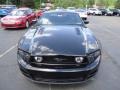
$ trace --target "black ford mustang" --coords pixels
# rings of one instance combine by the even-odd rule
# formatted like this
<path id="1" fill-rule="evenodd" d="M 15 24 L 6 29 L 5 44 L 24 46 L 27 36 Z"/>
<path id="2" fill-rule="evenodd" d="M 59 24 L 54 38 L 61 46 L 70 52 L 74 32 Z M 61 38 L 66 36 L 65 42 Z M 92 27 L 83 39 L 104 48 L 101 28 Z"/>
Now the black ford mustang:
<path id="1" fill-rule="evenodd" d="M 88 22 L 83 22 L 82 20 L 77 13 L 68 11 L 48 11 L 43 14 L 43 15 L 38 21 L 36 25 L 30 29 L 28 31 L 21 39 L 18 45 L 18 53 L 17 51 L 18 61 L 19 67 L 23 74 L 34 81 L 45 83 L 59 84 L 60 83 L 75 83 L 84 81 L 95 75 L 98 70 L 101 58 L 101 47 L 100 43 L 92 33 L 85 25 L 86 24 L 83 24 Z"/>

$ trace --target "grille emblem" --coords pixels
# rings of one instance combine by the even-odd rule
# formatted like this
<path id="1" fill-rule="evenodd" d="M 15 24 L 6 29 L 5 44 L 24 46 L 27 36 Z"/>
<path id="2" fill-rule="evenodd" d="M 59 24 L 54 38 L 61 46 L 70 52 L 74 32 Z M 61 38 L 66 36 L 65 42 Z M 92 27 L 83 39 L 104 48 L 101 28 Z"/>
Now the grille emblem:
<path id="1" fill-rule="evenodd" d="M 67 59 L 59 58 L 54 58 L 54 60 L 58 62 L 62 62 L 63 61 Z"/>

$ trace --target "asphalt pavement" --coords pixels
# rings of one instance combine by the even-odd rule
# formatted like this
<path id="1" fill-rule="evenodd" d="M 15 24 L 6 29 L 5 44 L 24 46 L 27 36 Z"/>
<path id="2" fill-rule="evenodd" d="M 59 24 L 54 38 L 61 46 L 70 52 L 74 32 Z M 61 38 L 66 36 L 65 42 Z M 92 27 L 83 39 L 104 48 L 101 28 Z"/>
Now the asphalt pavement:
<path id="1" fill-rule="evenodd" d="M 17 64 L 17 55 L 16 57 L 17 45 L 18 41 L 23 34 L 27 31 L 27 29 L 23 29 L 15 30 L 17 29 L 11 30 L 3 30 L 0 26 L 0 90 L 120 90 L 120 47 L 120 17 L 98 16 L 91 16 L 87 19 L 91 22 L 87 25 L 94 33 L 97 38 L 101 41 L 103 48 L 103 54 L 101 64 L 99 70 L 99 71 L 96 76 L 92 78 L 88 81 L 80 84 L 66 85 L 57 85 L 37 84 L 30 81 L 23 76 L 20 71 Z"/>

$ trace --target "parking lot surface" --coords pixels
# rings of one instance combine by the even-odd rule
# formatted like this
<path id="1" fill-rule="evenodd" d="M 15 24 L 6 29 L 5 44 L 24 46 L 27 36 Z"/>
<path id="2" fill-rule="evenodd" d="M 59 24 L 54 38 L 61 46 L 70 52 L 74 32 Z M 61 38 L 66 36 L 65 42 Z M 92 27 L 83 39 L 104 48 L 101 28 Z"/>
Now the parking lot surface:
<path id="1" fill-rule="evenodd" d="M 20 71 L 17 64 L 17 57 L 16 53 L 17 49 L 17 45 L 18 41 L 23 34 L 27 31 L 27 29 L 11 30 L 3 30 L 0 26 L 0 90 L 120 90 L 120 47 L 120 17 L 95 16 L 91 16 L 87 19 L 91 22 L 90 23 L 89 25 L 86 25 L 93 31 L 97 38 L 101 41 L 103 50 L 103 54 L 101 64 L 99 70 L 99 71 L 96 76 L 92 78 L 88 81 L 84 83 L 79 84 L 67 85 L 59 85 L 37 84 L 30 81 L 23 76 Z"/>

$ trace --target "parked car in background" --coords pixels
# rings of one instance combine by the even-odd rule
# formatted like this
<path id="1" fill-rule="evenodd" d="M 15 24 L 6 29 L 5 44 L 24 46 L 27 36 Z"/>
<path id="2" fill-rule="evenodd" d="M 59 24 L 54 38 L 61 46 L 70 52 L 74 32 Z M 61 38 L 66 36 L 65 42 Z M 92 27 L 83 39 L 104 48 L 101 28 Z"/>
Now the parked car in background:
<path id="1" fill-rule="evenodd" d="M 5 7 L 1 7 L 9 11 L 10 12 L 14 10 L 15 9 L 17 9 L 17 7 L 13 6 L 15 7 L 11 6 L 7 6 Z"/>
<path id="2" fill-rule="evenodd" d="M 10 12 L 7 10 L 3 8 L 0 8 L 0 17 L 3 17 L 9 14 Z"/>
<path id="3" fill-rule="evenodd" d="M 16 9 L 18 8 L 14 5 L 2 5 L 0 9 L 0 17 L 3 17 L 7 15 L 12 11 L 15 9 Z"/>
<path id="4" fill-rule="evenodd" d="M 83 20 L 87 20 L 87 16 L 88 17 L 86 9 L 77 9 L 76 11 L 80 16 Z"/>
<path id="5" fill-rule="evenodd" d="M 62 7 L 56 7 L 55 11 L 56 10 L 64 10 L 64 8 Z"/>
<path id="6" fill-rule="evenodd" d="M 33 21 L 34 20 L 36 20 L 36 16 L 34 12 L 33 13 L 32 9 L 28 8 L 18 8 L 20 9 L 13 10 L 10 14 L 6 16 L 1 19 L 1 26 L 4 28 L 28 28 Z"/>
<path id="7" fill-rule="evenodd" d="M 120 9 L 117 9 L 119 14 L 118 14 L 120 17 Z"/>
<path id="8" fill-rule="evenodd" d="M 102 12 L 102 15 L 107 15 L 107 10 L 102 8 L 98 9 Z"/>
<path id="9" fill-rule="evenodd" d="M 77 9 L 74 7 L 67 7 L 67 10 L 71 11 L 75 11 Z"/>
<path id="10" fill-rule="evenodd" d="M 88 10 L 88 14 L 91 15 L 102 15 L 102 13 L 99 9 L 95 8 L 89 8 Z"/>
<path id="11" fill-rule="evenodd" d="M 113 12 L 113 16 L 120 16 L 120 9 L 109 9 Z"/>
<path id="12" fill-rule="evenodd" d="M 113 16 L 113 11 L 111 9 L 107 9 L 106 8 L 107 12 L 106 16 Z"/>
<path id="13" fill-rule="evenodd" d="M 18 44 L 18 49 L 17 54 L 19 67 L 22 73 L 33 81 L 37 81 L 37 82 L 54 84 L 69 83 L 77 83 L 85 81 L 96 74 L 98 70 L 101 60 L 101 47 L 100 43 L 93 34 L 85 25 L 80 17 L 78 13 L 69 11 L 58 11 L 54 10 L 56 11 L 46 11 L 38 21 L 36 25 L 36 26 L 33 27 L 23 36 Z M 83 21 L 87 24 L 89 22 Z"/>

